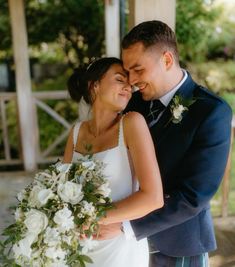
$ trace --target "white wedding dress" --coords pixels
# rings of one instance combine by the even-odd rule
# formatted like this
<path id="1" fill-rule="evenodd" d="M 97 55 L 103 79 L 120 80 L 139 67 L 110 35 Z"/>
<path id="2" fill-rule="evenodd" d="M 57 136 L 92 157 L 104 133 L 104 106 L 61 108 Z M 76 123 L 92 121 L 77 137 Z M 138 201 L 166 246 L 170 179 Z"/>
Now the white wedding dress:
<path id="1" fill-rule="evenodd" d="M 124 234 L 122 234 L 117 237 L 112 239 L 102 241 L 98 241 L 98 245 L 92 251 L 87 254 L 93 260 L 93 264 L 87 264 L 87 267 L 148 267 L 149 255 L 147 239 L 143 239 L 138 241 L 134 238 L 127 240 Z M 93 154 L 95 159 L 96 158 L 106 163 L 105 173 L 108 177 L 111 190 L 111 197 L 114 202 L 122 199 L 132 194 L 136 187 L 133 182 L 130 165 L 128 157 L 128 151 L 124 143 L 123 134 L 123 130 L 122 119 L 120 122 L 118 146 L 110 149 Z M 80 126 L 82 122 L 78 122 L 74 128 L 73 141 L 75 146 L 77 139 Z M 81 153 L 74 151 L 72 161 L 74 162 L 83 156 Z"/>

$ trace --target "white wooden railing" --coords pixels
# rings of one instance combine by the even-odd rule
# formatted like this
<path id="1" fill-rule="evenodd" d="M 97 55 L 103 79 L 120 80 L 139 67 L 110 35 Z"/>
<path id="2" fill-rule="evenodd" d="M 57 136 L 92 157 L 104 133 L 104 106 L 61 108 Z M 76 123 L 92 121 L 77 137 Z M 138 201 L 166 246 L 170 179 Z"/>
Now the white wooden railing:
<path id="1" fill-rule="evenodd" d="M 37 156 L 37 163 L 49 163 L 55 161 L 63 155 L 51 156 L 50 155 L 53 151 L 67 136 L 72 124 L 70 123 L 43 101 L 48 100 L 67 100 L 69 99 L 67 91 L 52 91 L 48 92 L 32 92 L 35 107 L 41 109 L 48 114 L 55 120 L 63 126 L 64 130 L 45 150 L 41 151 L 40 147 L 38 147 Z M 17 107 L 16 97 L 16 93 L 0 93 L 0 130 L 2 134 L 2 140 L 0 144 L 0 149 L 3 149 L 3 156 L 0 160 L 0 166 L 8 166 L 12 165 L 23 164 L 22 152 L 21 147 L 21 137 L 18 141 L 18 150 L 19 158 L 12 158 L 10 148 L 9 132 L 7 111 L 7 106 L 10 101 L 12 101 L 15 103 L 15 107 Z M 221 215 L 224 217 L 228 216 L 228 209 L 229 195 L 231 166 L 231 155 L 232 149 L 231 149 L 227 165 L 224 176 L 222 186 L 222 196 Z M 233 144 L 234 140 L 235 130 L 235 117 L 234 115 L 232 123 L 231 148 Z M 32 129 L 32 133 L 39 137 L 38 120 L 35 124 L 35 129 Z M 19 137 L 20 137 L 19 124 L 18 118 L 16 128 Z M 38 144 L 41 142 L 38 140 Z"/>
<path id="2" fill-rule="evenodd" d="M 61 157 L 62 155 L 50 156 L 51 152 L 66 138 L 71 127 L 71 123 L 61 116 L 54 110 L 48 105 L 43 101 L 48 100 L 67 100 L 69 99 L 67 91 L 51 91 L 47 92 L 33 92 L 32 94 L 34 103 L 36 110 L 39 108 L 48 114 L 56 121 L 64 127 L 64 131 L 44 150 L 42 152 L 38 145 L 37 158 L 37 163 L 47 163 L 52 162 Z M 13 158 L 11 154 L 11 150 L 9 136 L 8 118 L 6 110 L 8 105 L 10 101 L 13 101 L 17 111 L 17 98 L 16 93 L 0 93 L 0 129 L 2 133 L 2 138 L 1 150 L 3 147 L 3 156 L 0 160 L 0 166 L 12 165 L 21 164 L 23 163 L 22 151 L 21 146 L 21 141 L 23 137 L 19 138 L 18 151 L 19 158 Z M 38 137 L 38 143 L 40 143 L 39 137 L 38 120 L 35 124 L 34 130 L 33 128 L 31 133 Z M 17 124 L 16 128 L 18 136 L 20 137 L 20 133 L 19 128 L 20 127 L 18 118 L 16 118 Z M 35 115 L 36 117 L 37 111 Z"/>

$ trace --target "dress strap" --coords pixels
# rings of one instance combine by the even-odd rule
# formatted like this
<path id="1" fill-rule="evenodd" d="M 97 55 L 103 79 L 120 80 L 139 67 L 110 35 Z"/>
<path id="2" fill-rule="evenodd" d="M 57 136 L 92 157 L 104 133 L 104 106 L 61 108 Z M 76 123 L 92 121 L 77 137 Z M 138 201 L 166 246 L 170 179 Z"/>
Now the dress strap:
<path id="1" fill-rule="evenodd" d="M 120 120 L 119 127 L 119 137 L 118 144 L 119 146 L 123 146 L 126 147 L 124 140 L 123 124 L 123 119 L 125 115 L 123 115 Z"/>
<path id="2" fill-rule="evenodd" d="M 77 143 L 77 141 L 78 135 L 80 127 L 82 122 L 80 121 L 79 121 L 74 125 L 73 132 L 73 145 L 74 151 Z"/>

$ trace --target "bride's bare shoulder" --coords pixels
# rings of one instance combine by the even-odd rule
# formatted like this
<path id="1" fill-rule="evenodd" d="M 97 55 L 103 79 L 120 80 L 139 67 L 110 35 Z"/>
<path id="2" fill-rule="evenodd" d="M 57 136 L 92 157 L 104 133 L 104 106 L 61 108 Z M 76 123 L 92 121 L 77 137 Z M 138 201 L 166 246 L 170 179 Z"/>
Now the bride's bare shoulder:
<path id="1" fill-rule="evenodd" d="M 146 124 L 145 120 L 142 114 L 139 113 L 134 111 L 130 111 L 132 112 L 129 112 L 124 115 L 123 116 L 124 125 L 128 127 L 128 126 L 141 125 Z"/>

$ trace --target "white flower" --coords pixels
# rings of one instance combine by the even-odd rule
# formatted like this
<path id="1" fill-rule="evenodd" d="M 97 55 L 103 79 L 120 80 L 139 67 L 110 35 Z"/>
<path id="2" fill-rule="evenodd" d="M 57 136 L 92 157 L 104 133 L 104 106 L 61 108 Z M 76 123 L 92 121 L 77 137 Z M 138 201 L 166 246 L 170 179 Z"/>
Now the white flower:
<path id="1" fill-rule="evenodd" d="M 183 111 L 187 110 L 187 108 L 180 104 L 181 105 L 179 105 L 173 109 L 173 114 L 174 118 L 178 120 L 181 119 Z"/>
<path id="2" fill-rule="evenodd" d="M 58 187 L 58 191 L 57 189 L 58 194 L 64 202 L 70 203 L 74 205 L 79 203 L 82 199 L 84 195 L 83 194 L 82 189 L 82 185 L 80 184 L 78 184 L 68 181 L 64 184 L 59 184 Z"/>
<path id="3" fill-rule="evenodd" d="M 62 238 L 63 241 L 69 245 L 71 245 L 72 240 L 72 236 L 70 235 L 63 235 Z"/>
<path id="4" fill-rule="evenodd" d="M 28 233 L 25 238 L 19 241 L 18 244 L 14 244 L 13 249 L 14 256 L 16 259 L 20 257 L 20 256 L 24 256 L 30 259 L 32 251 L 31 246 L 35 239 L 35 236 L 36 235 Z"/>
<path id="5" fill-rule="evenodd" d="M 93 170 L 94 169 L 96 164 L 95 163 L 95 162 L 91 160 L 89 161 L 82 162 L 82 166 L 88 170 Z"/>
<path id="6" fill-rule="evenodd" d="M 49 199 L 55 198 L 53 197 L 55 196 L 51 189 L 42 189 L 42 190 L 38 192 L 38 200 L 40 204 L 40 207 L 45 205 Z"/>
<path id="7" fill-rule="evenodd" d="M 17 198 L 21 203 L 24 198 L 25 200 L 26 195 L 26 192 L 24 189 L 17 194 Z"/>
<path id="8" fill-rule="evenodd" d="M 40 207 L 41 205 L 41 204 L 38 198 L 38 195 L 41 190 L 44 189 L 41 185 L 35 185 L 32 189 L 30 193 L 28 201 L 31 208 L 32 207 Z"/>
<path id="9" fill-rule="evenodd" d="M 45 267 L 69 267 L 69 265 L 67 265 L 65 260 L 54 260 L 53 262 L 49 261 L 50 262 L 46 262 Z"/>
<path id="10" fill-rule="evenodd" d="M 27 227 L 28 231 L 35 234 L 39 234 L 41 232 L 47 227 L 48 223 L 48 219 L 46 215 L 44 213 L 34 209 L 31 209 L 30 211 L 26 213 L 26 218 L 24 222 L 25 226 Z"/>
<path id="11" fill-rule="evenodd" d="M 74 220 L 73 222 L 74 217 L 72 215 L 71 217 L 72 213 L 67 207 L 64 207 L 63 209 L 56 212 L 53 220 L 58 226 L 58 230 L 63 233 L 69 230 L 74 228 Z"/>
<path id="12" fill-rule="evenodd" d="M 90 203 L 86 201 L 82 201 L 81 204 L 82 206 L 81 211 L 82 213 L 87 215 L 91 217 L 94 215 L 95 211 L 95 206 L 94 208 L 93 203 Z"/>
<path id="13" fill-rule="evenodd" d="M 70 169 L 72 165 L 73 164 L 67 163 L 63 163 L 59 162 L 55 164 L 55 166 L 58 172 L 63 173 L 67 173 Z"/>
<path id="14" fill-rule="evenodd" d="M 91 237 L 89 238 L 88 238 L 80 240 L 80 244 L 82 247 L 82 254 L 86 254 L 91 250 L 95 248 L 98 244 L 98 241 L 92 239 L 92 237 Z"/>
<path id="15" fill-rule="evenodd" d="M 14 215 L 15 217 L 16 222 L 21 221 L 22 221 L 24 215 L 23 211 L 19 208 L 18 207 L 15 211 Z"/>
<path id="16" fill-rule="evenodd" d="M 59 244 L 61 240 L 58 230 L 56 228 L 52 228 L 48 227 L 47 228 L 44 235 L 44 242 L 50 246 L 55 246 Z"/>
<path id="17" fill-rule="evenodd" d="M 108 197 L 110 195 L 111 191 L 111 189 L 109 187 L 109 183 L 107 182 L 105 183 L 100 186 L 99 187 L 97 190 L 97 192 L 105 197 Z"/>
<path id="18" fill-rule="evenodd" d="M 57 259 L 64 260 L 67 254 L 66 251 L 62 250 L 61 247 L 56 247 L 52 246 L 54 247 L 50 247 L 46 249 L 45 253 L 46 257 L 47 257 L 51 259 Z"/>
<path id="19" fill-rule="evenodd" d="M 39 267 L 43 266 L 43 263 L 40 258 L 38 259 L 34 259 L 32 262 L 32 267 Z"/>

